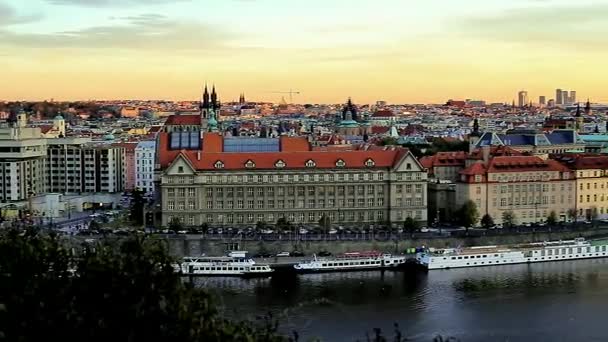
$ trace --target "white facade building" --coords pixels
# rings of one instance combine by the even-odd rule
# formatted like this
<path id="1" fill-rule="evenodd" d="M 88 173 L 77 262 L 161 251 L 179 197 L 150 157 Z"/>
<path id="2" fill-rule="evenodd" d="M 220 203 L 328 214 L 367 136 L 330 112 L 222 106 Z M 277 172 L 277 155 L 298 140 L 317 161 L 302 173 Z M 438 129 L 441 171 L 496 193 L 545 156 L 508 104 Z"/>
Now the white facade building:
<path id="1" fill-rule="evenodd" d="M 153 195 L 155 190 L 154 187 L 154 163 L 155 157 L 156 141 L 140 141 L 135 149 L 136 169 L 136 187 L 144 191 L 149 195 Z"/>

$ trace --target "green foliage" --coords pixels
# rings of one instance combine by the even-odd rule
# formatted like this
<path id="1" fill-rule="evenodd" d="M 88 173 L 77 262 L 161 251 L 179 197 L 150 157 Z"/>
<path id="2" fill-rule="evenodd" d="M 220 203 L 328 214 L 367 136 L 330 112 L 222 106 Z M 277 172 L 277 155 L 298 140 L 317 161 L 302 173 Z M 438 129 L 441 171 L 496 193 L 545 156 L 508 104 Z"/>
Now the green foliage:
<path id="1" fill-rule="evenodd" d="M 468 201 L 464 203 L 462 207 L 458 210 L 457 214 L 457 218 L 460 224 L 467 228 L 475 225 L 479 220 L 479 213 L 476 205 L 472 200 L 468 200 Z"/>
<path id="2" fill-rule="evenodd" d="M 173 217 L 169 223 L 168 228 L 168 229 L 176 232 L 182 230 L 183 230 L 183 225 L 180 219 L 176 217 Z"/>
<path id="3" fill-rule="evenodd" d="M 547 218 L 547 224 L 550 225 L 555 225 L 557 222 L 557 215 L 555 211 L 551 211 L 548 217 Z"/>
<path id="4" fill-rule="evenodd" d="M 503 225 L 507 226 L 508 227 L 512 227 L 516 225 L 517 223 L 517 218 L 514 212 L 510 210 L 503 212 L 502 217 Z"/>
<path id="5" fill-rule="evenodd" d="M 410 234 L 411 237 L 415 231 L 419 229 L 419 226 L 417 221 L 416 221 L 411 217 L 407 217 L 404 222 L 403 225 L 403 229 Z"/>
<path id="6" fill-rule="evenodd" d="M 12 230 L 0 233 L 0 336 L 7 341 L 39 341 L 41 337 L 51 341 L 269 341 L 288 341 L 286 337 L 277 334 L 276 323 L 268 319 L 261 323 L 228 321 L 219 315 L 209 294 L 184 283 L 173 269 L 173 261 L 160 241 L 134 237 L 119 241 L 101 243 L 92 248 L 88 248 L 77 258 L 73 257 L 69 250 L 58 237 L 31 230 L 24 232 Z"/>
<path id="7" fill-rule="evenodd" d="M 481 222 L 482 226 L 486 229 L 491 227 L 495 225 L 494 224 L 493 218 L 488 214 L 486 214 L 482 217 Z"/>
<path id="8" fill-rule="evenodd" d="M 292 226 L 292 224 L 284 217 L 279 217 L 276 223 L 276 228 L 280 231 L 286 230 L 290 230 Z"/>
<path id="9" fill-rule="evenodd" d="M 382 146 L 393 145 L 397 145 L 397 139 L 393 137 L 384 137 L 383 139 L 379 141 L 379 145 Z"/>
<path id="10" fill-rule="evenodd" d="M 98 230 L 102 227 L 101 226 L 96 220 L 92 220 L 89 224 L 89 227 L 87 227 L 91 230 Z"/>
<path id="11" fill-rule="evenodd" d="M 327 230 L 329 229 L 331 225 L 331 221 L 329 217 L 327 215 L 323 214 L 320 218 L 318 222 L 319 226 L 324 229 Z"/>
<path id="12" fill-rule="evenodd" d="M 130 192 L 130 199 L 131 197 L 130 206 L 130 219 L 132 223 L 139 226 L 143 225 L 144 215 L 144 209 L 146 202 L 143 196 L 144 196 L 145 192 L 139 189 L 135 189 Z"/>

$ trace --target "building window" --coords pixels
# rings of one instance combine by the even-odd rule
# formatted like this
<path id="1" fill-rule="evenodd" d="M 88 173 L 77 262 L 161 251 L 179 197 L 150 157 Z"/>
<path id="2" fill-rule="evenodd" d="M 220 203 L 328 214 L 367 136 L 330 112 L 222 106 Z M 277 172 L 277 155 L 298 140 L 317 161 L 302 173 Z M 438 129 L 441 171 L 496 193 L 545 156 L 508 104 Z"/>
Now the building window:
<path id="1" fill-rule="evenodd" d="M 170 210 L 174 210 L 175 206 L 175 202 L 173 201 L 168 201 L 167 204 L 167 209 Z"/>
<path id="2" fill-rule="evenodd" d="M 223 162 L 218 160 L 218 161 L 215 162 L 214 167 L 214 168 L 218 169 L 222 169 L 224 168 L 224 164 Z"/>
<path id="3" fill-rule="evenodd" d="M 342 168 L 346 166 L 346 164 L 342 159 L 338 159 L 335 164 L 336 166 L 337 167 Z"/>
<path id="4" fill-rule="evenodd" d="M 482 179 L 481 175 L 475 175 L 475 182 L 479 183 L 480 181 L 481 183 Z"/>
<path id="5" fill-rule="evenodd" d="M 252 160 L 248 160 L 245 164 L 245 168 L 246 168 L 250 169 L 255 168 L 255 164 Z"/>
<path id="6" fill-rule="evenodd" d="M 365 161 L 365 166 L 368 167 L 374 167 L 375 165 L 375 163 L 373 159 L 369 158 Z"/>
<path id="7" fill-rule="evenodd" d="M 189 200 L 188 203 L 188 209 L 190 210 L 194 210 L 195 208 L 195 201 L 191 200 Z"/>
<path id="8" fill-rule="evenodd" d="M 208 209 L 212 209 L 213 207 L 213 202 L 211 201 L 207 201 L 207 207 Z"/>
<path id="9" fill-rule="evenodd" d="M 254 201 L 252 200 L 248 200 L 247 203 L 247 208 L 250 209 L 254 209 Z"/>
<path id="10" fill-rule="evenodd" d="M 194 197 L 195 195 L 195 188 L 188 188 L 188 196 L 190 197 Z"/>
<path id="11" fill-rule="evenodd" d="M 283 160 L 279 160 L 277 161 L 276 161 L 274 165 L 275 165 L 276 168 L 284 168 L 286 165 L 284 161 Z"/>
<path id="12" fill-rule="evenodd" d="M 311 160 L 306 161 L 305 166 L 309 168 L 312 168 L 316 166 L 316 164 L 313 160 L 309 159 Z"/>
<path id="13" fill-rule="evenodd" d="M 170 196 L 174 196 L 175 194 L 175 192 L 173 188 L 169 188 L 168 190 L 167 188 L 167 195 Z"/>
<path id="14" fill-rule="evenodd" d="M 264 203 L 263 205 L 264 201 L 262 200 L 257 200 L 257 209 L 263 209 L 264 207 Z"/>
<path id="15" fill-rule="evenodd" d="M 179 187 L 178 192 L 179 197 L 185 197 L 185 188 L 180 188 Z"/>
<path id="16" fill-rule="evenodd" d="M 243 200 L 239 200 L 241 199 L 237 200 L 237 209 L 243 209 L 244 206 L 242 205 L 244 204 Z"/>
<path id="17" fill-rule="evenodd" d="M 264 196 L 264 188 L 261 187 L 256 190 L 258 190 L 257 192 L 258 196 Z"/>

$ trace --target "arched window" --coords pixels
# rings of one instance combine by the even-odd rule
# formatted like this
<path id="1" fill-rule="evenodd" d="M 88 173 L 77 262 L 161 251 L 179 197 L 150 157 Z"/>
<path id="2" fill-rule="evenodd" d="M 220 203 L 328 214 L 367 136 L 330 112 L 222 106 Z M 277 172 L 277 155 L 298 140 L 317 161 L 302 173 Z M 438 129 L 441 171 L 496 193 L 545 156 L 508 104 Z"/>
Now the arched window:
<path id="1" fill-rule="evenodd" d="M 215 162 L 214 167 L 217 169 L 223 169 L 224 167 L 224 163 L 221 161 L 219 160 Z"/>

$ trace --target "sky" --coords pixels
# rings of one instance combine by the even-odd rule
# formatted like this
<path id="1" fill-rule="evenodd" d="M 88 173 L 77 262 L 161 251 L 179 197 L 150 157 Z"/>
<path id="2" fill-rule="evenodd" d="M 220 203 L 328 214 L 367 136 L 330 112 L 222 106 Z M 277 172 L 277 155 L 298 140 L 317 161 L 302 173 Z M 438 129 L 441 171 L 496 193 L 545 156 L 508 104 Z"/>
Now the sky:
<path id="1" fill-rule="evenodd" d="M 440 103 L 450 99 L 481 99 L 493 102 L 511 102 L 520 90 L 527 90 L 534 102 L 541 94 L 553 99 L 556 88 L 577 90 L 579 99 L 590 97 L 593 102 L 608 102 L 606 90 L 608 51 L 608 0 L 239 0 L 0 0 L 0 100 L 27 100 L 148 99 L 197 100 L 203 83 L 215 84 L 222 102 L 237 100 L 242 91 L 249 100 L 278 102 L 285 91 L 300 91 L 292 100 L 301 103 L 340 103 L 350 96 L 357 104 L 385 100 L 391 103 Z"/>

